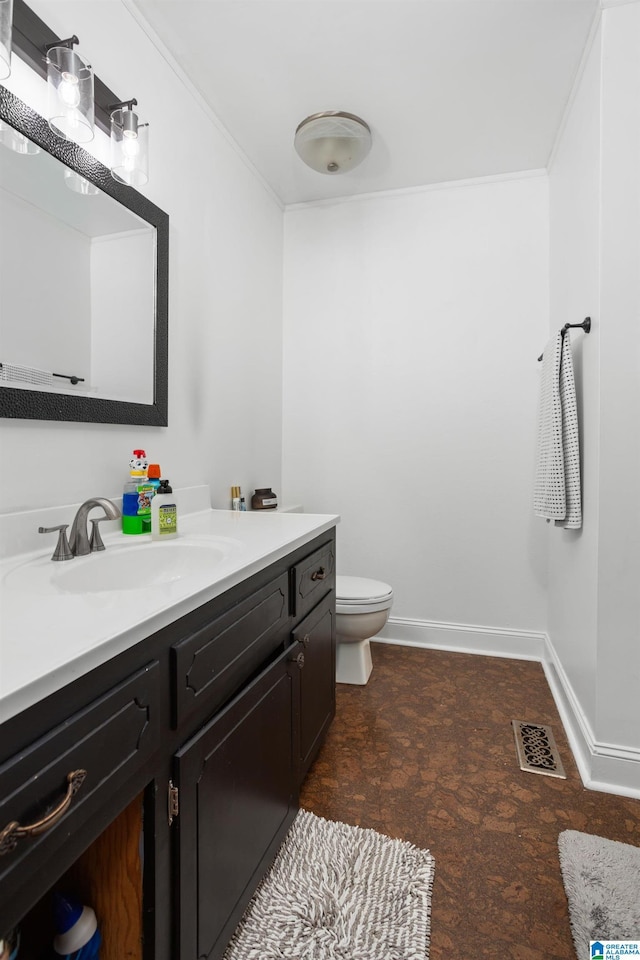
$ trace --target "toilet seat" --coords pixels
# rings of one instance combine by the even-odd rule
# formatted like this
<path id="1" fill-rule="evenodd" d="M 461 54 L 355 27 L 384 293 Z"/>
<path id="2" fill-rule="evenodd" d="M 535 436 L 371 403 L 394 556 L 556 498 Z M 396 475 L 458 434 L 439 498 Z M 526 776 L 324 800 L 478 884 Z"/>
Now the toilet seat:
<path id="1" fill-rule="evenodd" d="M 343 576 L 337 575 L 336 580 L 336 612 L 344 614 L 354 614 L 374 612 L 390 608 L 393 600 L 393 591 L 389 585 L 380 581 L 359 577 Z"/>

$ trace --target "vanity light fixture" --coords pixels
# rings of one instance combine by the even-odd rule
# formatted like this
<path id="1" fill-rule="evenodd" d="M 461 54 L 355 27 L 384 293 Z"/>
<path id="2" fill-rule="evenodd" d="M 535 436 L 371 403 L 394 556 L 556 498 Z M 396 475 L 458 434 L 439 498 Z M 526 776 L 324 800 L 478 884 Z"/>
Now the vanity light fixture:
<path id="1" fill-rule="evenodd" d="M 73 50 L 73 46 L 79 42 L 75 35 L 70 38 L 45 45 L 47 70 L 48 96 L 48 122 L 51 129 L 55 134 L 63 139 L 80 144 L 90 142 L 94 136 L 94 81 L 92 68 Z"/>
<path id="2" fill-rule="evenodd" d="M 0 121 L 0 144 L 8 148 L 17 153 L 24 155 L 35 155 L 41 152 L 40 148 L 23 134 L 15 129 L 4 121 Z"/>
<path id="3" fill-rule="evenodd" d="M 148 123 L 141 123 L 138 115 L 132 108 L 138 104 L 136 98 L 112 105 L 111 122 L 111 174 L 114 179 L 130 186 L 138 187 L 148 182 Z"/>
<path id="4" fill-rule="evenodd" d="M 75 35 L 65 40 L 58 38 L 48 25 L 34 13 L 24 0 L 0 0 L 0 15 L 6 5 L 13 6 L 13 18 L 9 13 L 8 19 L 12 27 L 12 50 L 40 76 L 47 80 L 49 95 L 48 123 L 53 133 L 62 139 L 84 145 L 94 138 L 94 123 L 111 138 L 112 148 L 111 174 L 118 182 L 138 187 L 148 182 L 148 123 L 141 123 L 133 107 L 137 105 L 137 100 L 122 101 L 98 76 L 94 76 L 92 69 L 72 48 L 79 42 Z"/>
<path id="5" fill-rule="evenodd" d="M 364 160 L 371 148 L 372 139 L 370 128 L 366 122 L 356 115 L 342 111 L 326 111 L 311 115 L 301 122 L 296 129 L 294 140 L 295 149 L 303 161 L 310 167 L 320 173 L 333 175 L 348 172 Z"/>
<path id="6" fill-rule="evenodd" d="M 76 193 L 86 196 L 93 196 L 97 195 L 101 192 L 98 187 L 71 168 L 65 168 L 64 173 L 64 183 L 67 188 Z"/>
<path id="7" fill-rule="evenodd" d="M 0 81 L 10 76 L 11 70 L 11 57 L 13 14 L 13 0 L 0 0 Z"/>

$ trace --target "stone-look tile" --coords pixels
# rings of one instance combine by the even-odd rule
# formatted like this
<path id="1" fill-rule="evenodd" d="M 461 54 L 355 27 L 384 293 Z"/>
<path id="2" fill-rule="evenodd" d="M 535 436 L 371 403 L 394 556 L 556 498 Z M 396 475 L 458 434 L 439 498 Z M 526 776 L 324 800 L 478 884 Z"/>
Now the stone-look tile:
<path id="1" fill-rule="evenodd" d="M 518 960 L 575 960 L 557 849 L 558 834 L 567 828 L 585 831 L 640 846 L 640 801 L 584 790 L 541 666 L 537 663 L 378 644 L 373 644 L 374 670 L 366 687 L 337 685 L 337 714 L 326 741 L 302 788 L 301 805 L 321 816 L 371 828 L 431 850 L 435 861 L 430 960 L 468 960 L 472 957 Z M 552 726 L 568 778 L 564 781 L 519 770 L 510 719 L 520 719 Z"/>

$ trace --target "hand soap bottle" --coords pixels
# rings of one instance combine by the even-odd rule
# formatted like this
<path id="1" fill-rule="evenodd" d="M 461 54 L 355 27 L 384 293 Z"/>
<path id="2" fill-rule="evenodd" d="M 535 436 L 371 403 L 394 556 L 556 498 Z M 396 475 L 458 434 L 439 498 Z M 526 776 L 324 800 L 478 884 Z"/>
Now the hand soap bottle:
<path id="1" fill-rule="evenodd" d="M 167 540 L 178 536 L 177 521 L 177 503 L 168 480 L 161 480 L 158 490 L 151 502 L 151 533 L 152 539 L 161 540 Z"/>

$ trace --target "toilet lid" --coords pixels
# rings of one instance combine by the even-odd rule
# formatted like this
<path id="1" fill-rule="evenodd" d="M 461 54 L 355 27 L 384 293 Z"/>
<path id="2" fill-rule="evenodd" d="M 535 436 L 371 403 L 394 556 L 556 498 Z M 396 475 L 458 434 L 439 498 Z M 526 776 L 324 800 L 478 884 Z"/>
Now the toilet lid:
<path id="1" fill-rule="evenodd" d="M 373 602 L 386 599 L 392 595 L 392 589 L 390 585 L 380 581 L 359 577 L 343 576 L 337 575 L 336 580 L 336 599 L 341 602 Z"/>

